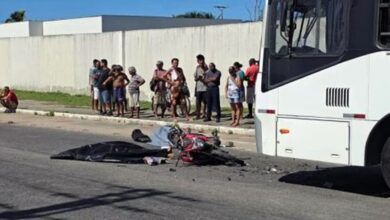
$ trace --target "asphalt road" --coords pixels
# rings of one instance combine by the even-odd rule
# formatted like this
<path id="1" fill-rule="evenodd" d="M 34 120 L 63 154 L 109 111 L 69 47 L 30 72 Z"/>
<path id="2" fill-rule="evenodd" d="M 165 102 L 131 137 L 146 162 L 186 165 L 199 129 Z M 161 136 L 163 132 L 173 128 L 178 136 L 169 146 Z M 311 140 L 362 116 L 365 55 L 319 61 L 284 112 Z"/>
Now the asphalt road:
<path id="1" fill-rule="evenodd" d="M 248 167 L 232 167 L 218 166 L 210 167 L 180 166 L 176 168 L 171 164 L 152 167 L 145 165 L 139 165 L 49 160 L 50 155 L 75 147 L 100 141 L 127 140 L 116 135 L 100 135 L 78 131 L 76 126 L 73 131 L 64 130 L 58 123 L 56 129 L 44 127 L 39 128 L 40 118 L 35 118 L 37 126 L 32 127 L 22 123 L 9 122 L 7 116 L 0 114 L 0 219 L 223 219 L 380 219 L 390 219 L 390 192 L 385 185 L 377 167 L 368 168 L 348 167 L 331 167 L 327 164 L 262 156 L 248 152 L 231 150 L 231 153 L 246 160 Z M 277 172 L 268 172 L 273 166 Z M 88 122 L 83 122 L 83 126 L 88 126 Z"/>

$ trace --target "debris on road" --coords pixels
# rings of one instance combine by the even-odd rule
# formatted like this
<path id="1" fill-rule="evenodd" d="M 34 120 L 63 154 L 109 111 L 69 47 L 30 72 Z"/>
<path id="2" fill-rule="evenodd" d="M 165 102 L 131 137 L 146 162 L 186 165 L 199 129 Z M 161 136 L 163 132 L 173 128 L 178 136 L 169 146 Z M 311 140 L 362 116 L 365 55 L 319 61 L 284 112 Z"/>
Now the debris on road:
<path id="1" fill-rule="evenodd" d="M 160 157 L 145 157 L 144 160 L 145 163 L 151 166 L 153 166 L 161 164 L 166 163 L 166 158 Z"/>
<path id="2" fill-rule="evenodd" d="M 160 146 L 169 146 L 180 151 L 177 157 L 177 166 L 179 161 L 187 164 L 202 165 L 222 165 L 235 166 L 233 165 L 245 166 L 245 162 L 229 154 L 228 152 L 221 150 L 221 143 L 217 131 L 213 131 L 211 137 L 201 134 L 193 133 L 189 130 L 185 131 L 177 126 L 162 126 L 152 131 L 149 144 Z M 142 136 L 143 140 L 149 138 L 139 130 L 132 132 L 136 132 L 138 137 Z"/>

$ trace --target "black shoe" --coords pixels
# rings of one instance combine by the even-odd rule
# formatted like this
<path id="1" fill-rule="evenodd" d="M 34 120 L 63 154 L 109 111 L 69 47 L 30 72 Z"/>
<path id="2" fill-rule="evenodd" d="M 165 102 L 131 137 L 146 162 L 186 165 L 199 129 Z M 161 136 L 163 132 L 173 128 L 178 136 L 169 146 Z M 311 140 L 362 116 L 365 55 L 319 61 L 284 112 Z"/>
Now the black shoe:
<path id="1" fill-rule="evenodd" d="M 108 111 L 106 115 L 109 116 L 113 116 L 113 112 L 111 111 L 109 111 L 109 113 Z"/>
<path id="2" fill-rule="evenodd" d="M 253 119 L 254 118 L 253 115 L 248 115 L 250 114 L 247 115 L 243 118 L 248 119 Z"/>
<path id="3" fill-rule="evenodd" d="M 217 118 L 216 121 L 216 123 L 220 123 L 220 118 Z"/>
<path id="4" fill-rule="evenodd" d="M 206 122 L 210 122 L 212 120 L 209 118 L 207 118 L 202 121 Z"/>

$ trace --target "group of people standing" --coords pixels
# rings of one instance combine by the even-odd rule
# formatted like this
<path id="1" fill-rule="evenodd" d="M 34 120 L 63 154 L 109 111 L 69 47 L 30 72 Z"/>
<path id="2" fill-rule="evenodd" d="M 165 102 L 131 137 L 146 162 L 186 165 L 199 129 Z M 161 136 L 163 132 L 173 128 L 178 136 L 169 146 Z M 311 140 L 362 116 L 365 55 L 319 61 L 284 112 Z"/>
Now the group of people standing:
<path id="1" fill-rule="evenodd" d="M 127 87 L 130 97 L 131 117 L 140 117 L 140 100 L 139 98 L 140 94 L 139 87 L 146 82 L 141 76 L 137 74 L 135 67 L 129 67 L 128 70 L 130 77 L 125 74 L 122 66 L 118 65 L 113 65 L 109 69 L 107 60 L 103 59 L 100 61 L 95 59 L 93 62 L 93 68 L 91 68 L 89 75 L 90 76 L 91 96 L 91 105 L 93 110 L 102 115 L 124 117 L 125 110 L 128 110 L 127 92 L 126 89 Z M 117 113 L 114 115 L 115 108 Z"/>
<path id="2" fill-rule="evenodd" d="M 253 118 L 253 105 L 255 96 L 254 95 L 255 90 L 254 89 L 257 76 L 259 69 L 257 61 L 252 58 L 249 62 L 249 67 L 245 73 L 241 69 L 243 65 L 236 61 L 229 69 L 229 76 L 226 82 L 225 89 L 225 96 L 229 101 L 232 111 L 232 126 L 237 126 L 240 124 L 240 120 L 243 116 L 243 102 L 247 101 L 249 114 L 244 118 Z M 216 120 L 219 123 L 221 115 L 219 88 L 221 77 L 221 72 L 216 69 L 216 65 L 214 63 L 210 63 L 208 67 L 205 63 L 205 59 L 203 55 L 198 55 L 197 58 L 198 65 L 195 72 L 196 90 L 196 111 L 197 119 L 204 118 L 204 121 L 211 121 L 211 115 L 213 110 L 217 111 Z M 247 95 L 245 98 L 245 92 L 244 81 L 248 81 L 247 90 Z M 203 116 L 201 113 L 203 109 Z"/>
<path id="3" fill-rule="evenodd" d="M 110 70 L 107 65 L 107 60 L 94 60 L 94 66 L 90 72 L 92 108 L 101 114 L 108 115 L 112 115 L 115 108 L 118 110 L 116 116 L 123 116 L 128 105 L 126 97 L 126 86 L 130 97 L 131 117 L 135 117 L 139 118 L 140 110 L 140 88 L 146 81 L 139 75 L 134 67 L 128 68 L 130 78 L 123 72 L 123 68 L 119 65 L 113 65 Z M 174 119 L 178 117 L 177 110 L 179 106 L 181 112 L 187 120 L 192 120 L 188 111 L 188 104 L 186 100 L 190 97 L 190 91 L 187 85 L 186 77 L 183 70 L 179 65 L 179 59 L 173 58 L 171 61 L 171 66 L 168 70 L 164 69 L 164 65 L 163 61 L 157 61 L 152 79 L 149 84 L 151 90 L 154 94 L 153 99 L 153 113 L 156 118 L 164 118 L 168 107 Z M 253 58 L 249 60 L 249 66 L 245 73 L 242 69 L 242 64 L 235 62 L 229 69 L 229 75 L 227 78 L 225 88 L 225 95 L 231 105 L 232 113 L 232 126 L 238 126 L 242 118 L 253 118 L 253 105 L 255 97 L 255 92 L 254 88 L 259 69 L 258 62 Z M 220 88 L 222 74 L 212 62 L 207 65 L 203 54 L 196 55 L 197 65 L 194 75 L 195 85 L 196 108 L 195 115 L 197 121 L 202 119 L 207 122 L 212 120 L 212 111 L 216 112 L 216 122 L 220 122 L 221 118 L 220 93 Z M 243 117 L 243 103 L 246 101 L 248 105 L 248 115 Z M 243 81 L 247 81 L 246 90 Z"/>
<path id="4" fill-rule="evenodd" d="M 240 120 L 243 118 L 253 118 L 253 106 L 255 99 L 255 86 L 259 70 L 259 66 L 257 61 L 253 57 L 249 61 L 249 66 L 245 72 L 241 69 L 243 65 L 238 62 L 234 62 L 233 66 L 229 67 L 229 76 L 226 83 L 225 90 L 225 95 L 228 99 L 231 106 L 232 112 L 232 121 L 231 126 L 237 126 L 240 124 Z M 244 109 L 243 104 L 246 101 L 248 105 L 248 114 L 244 117 L 243 116 Z M 244 81 L 247 81 L 246 94 L 245 90 Z"/>

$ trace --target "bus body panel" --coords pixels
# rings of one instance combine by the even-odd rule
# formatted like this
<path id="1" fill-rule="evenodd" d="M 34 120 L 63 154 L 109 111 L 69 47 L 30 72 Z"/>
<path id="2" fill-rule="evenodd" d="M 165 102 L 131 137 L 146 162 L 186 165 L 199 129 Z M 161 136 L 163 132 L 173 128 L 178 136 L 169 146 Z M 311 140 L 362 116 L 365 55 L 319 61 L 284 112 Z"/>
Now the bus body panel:
<path id="1" fill-rule="evenodd" d="M 257 114 L 258 117 L 255 118 L 256 136 L 256 141 L 257 151 L 270 156 L 276 156 L 276 115 L 274 114 Z"/>
<path id="2" fill-rule="evenodd" d="M 350 165 L 359 166 L 363 166 L 365 165 L 365 161 L 366 143 L 370 133 L 373 128 L 377 122 L 378 121 L 358 120 L 351 120 L 350 123 L 350 137 L 349 135 L 350 141 Z"/>
<path id="3" fill-rule="evenodd" d="M 378 121 L 390 112 L 390 92 L 386 94 L 390 87 L 390 71 L 385 67 L 390 64 L 390 57 L 387 51 L 381 51 L 354 59 L 329 68 L 276 89 L 263 93 L 257 86 L 257 94 L 256 113 L 257 117 L 260 121 L 261 127 L 256 127 L 257 131 L 262 134 L 262 142 L 258 141 L 258 151 L 268 155 L 273 155 L 277 152 L 277 156 L 287 156 L 280 153 L 284 150 L 276 148 L 278 139 L 276 123 L 279 117 L 287 117 L 298 120 L 302 118 L 311 118 L 315 120 L 343 120 L 350 121 L 350 132 L 347 137 L 350 142 L 350 159 L 346 164 L 364 166 L 364 157 L 367 139 L 372 129 Z M 349 88 L 349 107 L 326 106 L 327 95 L 326 88 Z M 325 160 L 316 158 L 314 155 L 311 157 L 296 154 L 288 156 L 303 159 L 317 160 L 334 163 L 334 159 Z M 275 110 L 276 116 L 270 116 L 269 114 L 259 113 L 259 110 L 270 109 Z M 318 137 L 318 143 L 330 144 L 330 138 Z M 366 119 L 353 119 L 353 114 L 361 114 L 365 115 Z M 262 82 L 258 82 L 259 87 Z M 293 140 L 284 140 L 288 142 Z M 344 160 L 341 164 L 345 164 Z"/>
<path id="4" fill-rule="evenodd" d="M 307 119 L 287 118 L 279 117 L 277 123 L 277 154 L 278 156 L 312 160 L 349 165 L 349 122 L 345 121 L 315 120 Z"/>
<path id="5" fill-rule="evenodd" d="M 380 120 L 381 119 L 390 112 L 390 51 L 382 51 L 370 55 L 370 66 L 369 83 L 366 84 L 369 88 L 368 95 L 369 93 L 369 107 L 368 118 L 376 120 Z"/>
<path id="6" fill-rule="evenodd" d="M 328 1 L 324 0 L 300 1 L 280 0 L 266 1 L 264 28 L 260 61 L 262 78 L 256 82 L 256 113 L 255 125 L 258 151 L 271 156 L 281 156 L 344 164 L 364 166 L 367 149 L 367 141 L 377 122 L 390 113 L 390 72 L 388 67 L 390 63 L 390 34 L 389 16 L 386 12 L 390 10 L 386 0 L 369 1 L 361 0 Z M 291 28 L 303 25 L 302 19 L 304 11 L 314 11 L 313 7 L 318 11 L 324 9 L 326 14 L 314 13 L 310 16 L 318 18 L 312 32 L 308 34 L 307 42 L 301 40 L 298 28 L 294 35 Z M 332 10 L 325 8 L 331 5 L 335 6 Z M 324 17 L 337 23 L 329 23 Z M 341 48 L 340 54 L 334 49 Z M 314 38 L 316 45 L 309 40 Z M 340 46 L 332 48 L 333 43 Z M 295 18 L 297 23 L 291 23 Z M 280 133 L 283 128 L 284 135 Z"/>
<path id="7" fill-rule="evenodd" d="M 332 118 L 343 118 L 345 114 L 368 114 L 368 90 L 369 56 L 363 56 L 326 69 L 276 89 L 279 90 L 279 99 L 278 114 L 283 115 L 297 115 Z"/>

